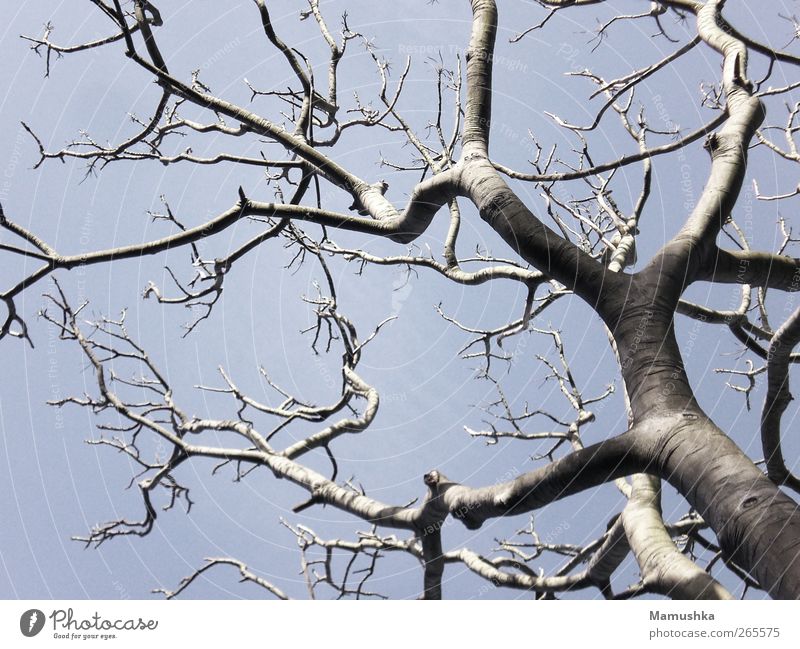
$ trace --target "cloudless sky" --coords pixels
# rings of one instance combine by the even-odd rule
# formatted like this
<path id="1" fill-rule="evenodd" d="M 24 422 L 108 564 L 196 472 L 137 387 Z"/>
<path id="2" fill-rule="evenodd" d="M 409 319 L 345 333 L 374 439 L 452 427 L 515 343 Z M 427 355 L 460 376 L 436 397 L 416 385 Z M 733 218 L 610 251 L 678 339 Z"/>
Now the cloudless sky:
<path id="1" fill-rule="evenodd" d="M 36 348 L 8 339 L 0 346 L 0 598 L 142 598 L 154 588 L 173 588 L 208 556 L 235 556 L 294 596 L 305 597 L 297 543 L 279 520 L 311 527 L 324 537 L 352 538 L 368 525 L 332 508 L 290 512 L 306 495 L 260 469 L 238 484 L 231 469 L 211 474 L 213 462 L 192 461 L 177 472 L 196 502 L 188 516 L 178 507 L 162 514 L 149 537 L 116 539 L 95 550 L 73 540 L 99 522 L 144 515 L 137 488 L 126 489 L 135 470 L 124 456 L 82 441 L 98 438 L 97 420 L 81 409 L 46 407 L 46 400 L 96 392 L 92 373 L 75 345 L 58 341 L 54 329 L 36 316 L 50 283 L 44 280 L 18 298 Z M 240 184 L 253 199 L 274 198 L 260 170 L 225 164 L 209 167 L 118 162 L 87 178 L 83 161 L 48 161 L 36 171 L 37 147 L 19 123 L 23 119 L 52 151 L 87 132 L 99 143 L 117 143 L 138 130 L 127 114 L 148 119 L 160 93 L 148 74 L 126 59 L 122 42 L 52 60 L 50 77 L 44 79 L 45 63 L 19 34 L 39 35 L 48 20 L 60 45 L 90 40 L 109 34 L 110 24 L 89 2 L 26 2 L 2 10 L 0 84 L 0 199 L 8 217 L 30 228 L 63 253 L 78 253 L 166 236 L 172 229 L 146 215 L 162 209 L 162 194 L 183 223 L 197 225 L 234 204 Z M 505 440 L 490 446 L 463 431 L 484 428 L 482 406 L 497 398 L 491 382 L 474 380 L 480 361 L 458 359 L 468 335 L 443 321 L 433 306 L 469 326 L 497 327 L 522 314 L 525 292 L 513 282 L 463 288 L 425 271 L 408 278 L 395 268 L 358 268 L 339 259 L 331 262 L 342 310 L 365 338 L 387 316 L 398 316 L 368 347 L 358 372 L 382 394 L 379 417 L 365 433 L 336 441 L 341 479 L 351 475 L 379 500 L 400 504 L 425 494 L 421 475 L 436 467 L 457 481 L 478 485 L 504 481 L 538 465 L 530 459 L 546 447 Z M 335 402 L 339 385 L 340 349 L 316 357 L 303 330 L 314 322 L 312 307 L 301 300 L 324 277 L 311 259 L 295 272 L 284 270 L 294 254 L 275 239 L 238 262 L 226 280 L 224 299 L 191 336 L 181 337 L 188 310 L 140 299 L 149 280 L 174 294 L 165 265 L 185 279 L 191 277 L 187 250 L 57 274 L 75 305 L 88 298 L 87 314 L 115 316 L 126 307 L 129 329 L 164 370 L 184 408 L 192 414 L 222 418 L 236 415 L 232 400 L 192 389 L 196 385 L 222 386 L 218 365 L 257 399 L 275 403 L 278 396 L 259 378 L 260 365 L 281 385 L 311 402 Z M 572 123 L 590 123 L 602 100 L 588 101 L 592 88 L 587 80 L 564 75 L 589 67 L 609 79 L 660 59 L 678 46 L 658 36 L 651 20 L 617 24 L 601 43 L 591 39 L 598 20 L 646 9 L 648 2 L 613 0 L 597 8 L 572 8 L 514 45 L 508 39 L 546 15 L 534 2 L 502 2 L 496 57 L 492 157 L 509 166 L 526 170 L 532 151 L 529 130 L 546 149 L 556 143 L 565 159 L 576 142 L 544 113 L 555 113 Z M 294 81 L 284 59 L 266 41 L 252 0 L 159 3 L 166 24 L 155 31 L 172 72 L 186 80 L 194 69 L 217 96 L 250 105 L 245 78 L 260 89 L 284 88 Z M 321 4 L 338 37 L 339 15 L 346 9 L 350 28 L 372 39 L 380 54 L 393 62 L 390 79 L 393 88 L 408 55 L 413 61 L 399 109 L 420 131 L 435 115 L 434 61 L 453 69 L 469 38 L 470 14 L 467 1 L 382 3 L 350 0 Z M 730 333 L 679 318 L 678 331 L 702 406 L 754 457 L 758 457 L 757 415 L 764 391 L 754 392 L 752 413 L 713 368 L 745 367 Z M 613 382 L 618 392 L 597 408 L 597 421 L 583 431 L 589 444 L 626 428 L 619 381 L 600 322 L 580 300 L 566 298 L 544 313 L 534 325 L 562 329 L 567 353 L 585 396 L 596 396 Z M 636 96 L 655 130 L 673 123 L 692 130 L 715 115 L 700 105 L 700 82 L 715 83 L 721 58 L 703 45 L 641 86 Z M 639 263 L 676 231 L 706 180 L 708 158 L 697 141 L 684 152 L 656 160 L 653 192 L 642 220 Z M 512 404 L 570 417 L 569 406 L 535 355 L 553 356 L 552 339 L 532 332 L 506 342 L 515 362 L 495 369 Z M 796 187 L 797 171 L 755 150 L 736 217 L 755 246 L 775 249 L 777 215 L 790 217 L 798 202 L 756 202 L 752 178 L 766 195 Z M 330 155 L 339 163 L 370 180 L 387 179 L 390 199 L 402 206 L 417 177 L 380 166 L 381 159 L 408 164 L 414 155 L 394 133 L 372 128 L 343 138 Z M 585 543 L 600 535 L 623 501 L 612 485 L 550 505 L 534 516 L 542 539 L 555 543 Z M 326 78 L 327 49 L 312 20 L 297 19 L 307 3 L 281 0 L 269 4 L 279 36 L 311 58 L 319 84 Z M 776 14 L 792 15 L 796 1 L 772 2 L 767 17 L 760 2 L 730 2 L 725 14 L 748 34 L 781 48 L 792 38 L 792 24 Z M 361 43 L 352 42 L 340 67 L 339 90 L 343 111 L 360 101 L 377 103 L 378 79 Z M 370 587 L 395 597 L 417 597 L 423 581 L 419 564 L 407 557 L 386 558 Z M 487 522 L 478 534 L 450 521 L 442 534 L 446 549 L 465 544 L 484 552 L 528 523 L 526 517 Z M 187 590 L 186 597 L 261 597 L 264 592 L 238 582 L 233 569 L 220 568 Z M 467 598 L 521 597 L 526 594 L 496 590 L 459 566 L 447 566 L 444 596 Z M 208 135 L 171 143 L 176 152 L 190 145 L 196 153 L 278 151 L 253 138 L 238 142 Z M 636 149 L 610 114 L 604 128 L 590 136 L 595 163 Z M 503 257 L 512 252 L 466 207 L 460 253 L 480 245 Z M 244 222 L 203 243 L 203 255 L 217 258 L 264 227 Z M 620 171 L 613 198 L 629 211 L 640 190 L 641 168 Z M 351 233 L 335 234 L 336 241 L 384 255 L 401 251 L 394 244 Z M 447 224 L 443 214 L 416 243 L 439 256 Z M 3 257 L 0 276 L 4 288 L 34 268 L 18 258 Z M 738 293 L 698 286 L 691 297 L 726 307 Z M 672 521 L 686 512 L 686 504 L 665 487 L 664 517 Z M 532 209 L 542 215 L 544 203 L 536 185 L 514 185 Z M 798 458 L 800 445 L 792 436 L 794 408 L 786 415 L 787 459 Z M 686 41 L 687 29 L 668 14 L 663 20 L 669 34 Z M 351 200 L 327 188 L 328 208 L 345 211 Z M 279 121 L 274 102 L 256 99 L 251 108 Z M 636 569 L 629 557 L 616 588 L 635 582 Z M 794 308 L 778 295 L 773 304 L 776 321 Z M 768 121 L 782 125 L 786 111 L 776 102 Z M 765 60 L 754 57 L 751 77 L 764 76 Z M 185 116 L 212 122 L 213 116 L 187 107 Z M 785 69 L 778 68 L 769 83 L 783 86 Z M 561 562 L 544 556 L 541 565 L 550 571 Z M 328 472 L 324 455 L 308 462 Z M 290 429 L 288 440 L 313 430 Z M 452 127 L 452 111 L 445 111 L 446 132 Z M 537 419 L 530 430 L 545 428 L 549 422 Z"/>

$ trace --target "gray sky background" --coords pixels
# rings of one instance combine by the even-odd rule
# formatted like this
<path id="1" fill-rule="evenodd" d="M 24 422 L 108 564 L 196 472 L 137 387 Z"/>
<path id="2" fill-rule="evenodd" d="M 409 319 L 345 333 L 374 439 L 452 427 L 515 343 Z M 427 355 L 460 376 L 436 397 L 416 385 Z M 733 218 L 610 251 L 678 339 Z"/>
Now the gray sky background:
<path id="1" fill-rule="evenodd" d="M 234 485 L 231 470 L 211 476 L 212 463 L 185 464 L 180 474 L 196 503 L 188 517 L 179 508 L 161 515 L 149 538 L 116 539 L 95 551 L 69 539 L 101 521 L 143 515 L 137 489 L 125 490 L 133 470 L 123 456 L 82 442 L 97 435 L 92 417 L 77 408 L 55 410 L 44 401 L 97 389 L 76 346 L 56 341 L 54 330 L 36 316 L 47 281 L 24 293 L 18 305 L 30 324 L 35 350 L 11 339 L 0 345 L 0 598 L 141 598 L 157 587 L 173 588 L 207 556 L 234 556 L 296 597 L 305 595 L 295 537 L 278 524 L 281 517 L 313 528 L 323 536 L 351 537 L 368 526 L 332 509 L 290 513 L 305 494 L 261 471 Z M 58 149 L 84 129 L 100 142 L 118 142 L 137 130 L 126 114 L 148 117 L 160 93 L 148 75 L 126 59 L 122 43 L 52 61 L 51 77 L 43 79 L 44 63 L 18 34 L 39 35 L 46 21 L 54 24 L 53 41 L 69 44 L 109 34 L 109 23 L 87 2 L 27 2 L 3 6 L 0 36 L 0 199 L 8 216 L 38 233 L 62 252 L 76 253 L 160 237 L 171 232 L 167 224 L 150 222 L 146 210 L 159 210 L 162 193 L 185 224 L 198 224 L 232 205 L 240 184 L 252 198 L 272 199 L 260 171 L 227 165 L 208 167 L 119 162 L 86 179 L 83 163 L 50 161 L 35 172 L 36 146 L 18 123 L 25 119 L 49 149 Z M 436 467 L 454 479 L 476 485 L 502 481 L 536 466 L 529 458 L 544 447 L 504 440 L 492 447 L 468 437 L 462 427 L 480 428 L 483 413 L 474 406 L 494 400 L 493 385 L 474 379 L 477 362 L 457 359 L 468 337 L 438 317 L 433 305 L 471 326 L 497 326 L 521 315 L 525 294 L 515 283 L 463 288 L 423 271 L 407 284 L 398 269 L 368 268 L 359 279 L 354 265 L 333 261 L 341 311 L 354 321 L 362 338 L 389 314 L 399 316 L 367 349 L 359 370 L 383 397 L 379 416 L 368 432 L 336 442 L 341 477 L 353 475 L 377 498 L 398 504 L 424 494 L 422 474 Z M 89 298 L 91 313 L 114 315 L 125 307 L 130 330 L 164 369 L 186 411 L 221 418 L 235 413 L 230 401 L 192 390 L 193 384 L 219 385 L 218 364 L 258 399 L 276 401 L 258 377 L 261 364 L 277 382 L 309 400 L 329 401 L 338 393 L 339 350 L 316 358 L 300 330 L 313 322 L 312 309 L 300 299 L 322 275 L 310 260 L 294 275 L 282 270 L 293 254 L 273 240 L 240 261 L 226 280 L 225 296 L 210 319 L 184 340 L 180 334 L 187 310 L 140 299 L 148 280 L 168 288 L 167 263 L 183 278 L 190 276 L 187 251 L 57 275 L 74 303 Z M 600 18 L 643 11 L 643 1 L 609 1 L 604 7 L 568 10 L 514 46 L 507 39 L 546 15 L 538 5 L 518 0 L 502 3 L 496 59 L 492 156 L 506 165 L 525 170 L 531 151 L 528 129 L 547 147 L 557 143 L 564 156 L 574 143 L 543 111 L 573 122 L 589 123 L 600 102 L 588 102 L 589 82 L 562 75 L 588 66 L 608 79 L 659 59 L 678 46 L 654 37 L 651 21 L 618 24 L 595 50 L 590 34 Z M 247 104 L 250 94 L 242 78 L 261 88 L 283 88 L 293 80 L 283 58 L 266 43 L 251 0 L 170 2 L 158 3 L 167 25 L 156 32 L 172 71 L 185 79 L 194 68 L 217 95 Z M 399 109 L 418 127 L 433 118 L 435 91 L 429 58 L 439 53 L 450 68 L 469 37 L 469 3 L 463 1 L 382 3 L 348 0 L 321 4 L 331 27 L 346 8 L 351 28 L 369 37 L 393 64 L 393 83 L 410 54 L 413 65 Z M 754 456 L 758 456 L 757 412 L 750 412 L 712 368 L 744 366 L 729 332 L 680 319 L 677 327 L 702 406 Z M 656 160 L 653 195 L 643 216 L 639 260 L 645 259 L 676 230 L 685 215 L 684 203 L 699 197 L 709 166 L 699 141 L 684 152 Z M 699 83 L 718 80 L 720 57 L 702 46 L 641 86 L 638 96 L 654 129 L 673 122 L 692 129 L 714 116 L 700 105 Z M 581 301 L 567 298 L 549 309 L 536 324 L 561 328 L 574 372 L 587 397 L 618 381 L 600 322 Z M 798 202 L 756 202 L 751 179 L 768 195 L 796 187 L 796 169 L 780 166 L 756 149 L 736 217 L 754 246 L 775 248 L 777 215 L 791 218 Z M 537 530 L 553 542 L 583 543 L 599 536 L 622 499 L 611 486 L 567 499 L 536 513 Z M 363 178 L 388 180 L 390 199 L 402 205 L 416 177 L 379 167 L 380 156 L 406 163 L 412 154 L 393 133 L 374 129 L 344 138 L 331 155 Z M 521 408 L 525 402 L 566 416 L 569 407 L 534 356 L 553 352 L 550 338 L 532 333 L 507 342 L 514 361 L 503 385 L 508 397 Z M 319 79 L 325 79 L 326 47 L 312 21 L 297 20 L 305 2 L 270 2 L 276 28 L 284 40 L 311 56 Z M 725 14 L 750 35 L 780 48 L 791 39 L 791 22 L 763 14 L 763 2 L 730 2 Z M 340 68 L 340 98 L 350 108 L 355 90 L 364 102 L 376 99 L 377 77 L 362 47 L 353 42 Z M 417 597 L 422 570 L 409 558 L 387 558 L 371 587 L 394 597 Z M 487 523 L 478 535 L 450 522 L 444 532 L 445 547 L 470 546 L 483 551 L 528 522 L 524 517 Z M 237 584 L 237 574 L 222 567 L 187 591 L 186 597 L 260 597 L 261 590 Z M 459 567 L 447 566 L 444 596 L 468 598 L 520 597 L 518 593 L 496 590 Z M 610 159 L 635 148 L 610 115 L 591 141 L 595 161 Z M 584 431 L 587 444 L 625 429 L 620 391 L 597 409 L 598 420 Z M 510 251 L 466 208 L 461 251 L 479 244 L 507 257 Z M 264 145 L 203 136 L 175 143 L 175 151 L 190 145 L 200 155 L 225 150 L 257 152 Z M 261 229 L 242 223 L 205 243 L 204 255 L 219 256 Z M 635 165 L 620 173 L 614 199 L 628 210 L 640 192 L 640 168 Z M 393 244 L 353 234 L 336 235 L 336 241 L 379 253 L 397 250 Z M 690 297 L 723 307 L 736 298 L 736 292 L 697 286 Z M 447 223 L 443 217 L 417 242 L 439 254 Z M 0 278 L 5 287 L 33 268 L 4 256 Z M 787 458 L 795 464 L 800 451 L 790 409 L 786 416 Z M 685 513 L 686 505 L 666 486 L 664 512 L 670 520 Z M 519 185 L 519 192 L 538 214 L 544 204 L 535 186 Z M 778 294 L 772 298 L 776 321 L 794 308 Z M 770 12 L 792 15 L 797 2 L 768 2 Z M 684 41 L 687 32 L 668 15 L 666 29 Z M 617 586 L 633 582 L 637 573 L 629 560 Z M 783 124 L 786 111 L 776 102 L 768 122 Z M 331 191 L 331 208 L 345 210 L 350 202 Z M 755 56 L 751 77 L 763 77 L 766 61 Z M 255 102 L 254 108 L 277 120 L 273 104 Z M 786 68 L 775 68 L 770 84 L 784 85 Z M 756 392 L 752 402 L 758 411 L 764 391 Z M 204 116 L 187 108 L 186 117 Z"/>

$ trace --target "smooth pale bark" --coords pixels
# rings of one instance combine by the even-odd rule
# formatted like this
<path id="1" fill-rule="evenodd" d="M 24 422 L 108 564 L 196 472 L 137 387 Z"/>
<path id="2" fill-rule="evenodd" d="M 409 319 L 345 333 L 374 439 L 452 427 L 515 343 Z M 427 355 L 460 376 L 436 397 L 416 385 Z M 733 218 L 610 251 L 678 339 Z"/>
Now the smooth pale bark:
<path id="1" fill-rule="evenodd" d="M 714 255 L 713 262 L 698 270 L 698 279 L 713 282 L 731 284 L 744 284 L 793 292 L 800 290 L 800 259 L 761 251 L 742 251 L 718 249 Z"/>
<path id="2" fill-rule="evenodd" d="M 709 137 L 707 146 L 712 158 L 711 172 L 702 196 L 677 236 L 639 273 L 628 279 L 610 280 L 561 239 L 536 220 L 503 181 L 487 171 L 462 178 L 462 184 L 483 218 L 520 254 L 539 269 L 570 285 L 599 312 L 616 339 L 636 430 L 587 455 L 580 452 L 556 462 L 540 472 L 533 472 L 503 485 L 470 490 L 458 485 L 447 490 L 450 511 L 469 527 L 479 526 L 486 517 L 524 512 L 564 496 L 625 474 L 625 469 L 656 473 L 676 487 L 715 530 L 724 551 L 757 578 L 760 584 L 774 597 L 800 598 L 800 511 L 700 409 L 687 376 L 672 322 L 683 289 L 700 276 L 716 253 L 716 236 L 737 200 L 746 168 L 747 146 L 765 114 L 762 104 L 753 94 L 745 75 L 747 59 L 744 45 L 720 27 L 721 2 L 712 0 L 705 5 L 694 4 L 701 38 L 724 56 L 723 77 L 729 116 L 720 132 Z M 490 114 L 480 102 L 490 102 L 491 61 L 480 57 L 470 73 L 472 117 Z M 494 28 L 486 29 L 487 2 L 472 2 L 476 17 L 471 43 L 486 48 L 486 39 L 494 37 Z M 475 159 L 480 160 L 488 140 L 473 146 Z M 627 436 L 635 438 L 626 451 L 622 451 L 618 444 Z M 472 132 L 472 142 L 481 136 L 477 126 Z"/>
<path id="3" fill-rule="evenodd" d="M 800 493 L 800 480 L 789 471 L 784 460 L 781 444 L 781 419 L 792 398 L 789 388 L 790 351 L 800 342 L 800 309 L 797 309 L 779 329 L 772 338 L 768 354 L 767 373 L 768 388 L 761 420 L 761 437 L 768 476 L 777 484 L 785 484 Z"/>
<path id="4" fill-rule="evenodd" d="M 477 529 L 489 518 L 523 513 L 537 509 L 547 504 L 639 471 L 646 461 L 637 451 L 637 431 L 632 430 L 623 434 L 574 452 L 543 467 L 523 474 L 510 481 L 490 486 L 474 488 L 452 482 L 444 478 L 440 487 L 442 498 L 449 513 L 460 520 L 470 529 Z"/>
<path id="5" fill-rule="evenodd" d="M 459 178 L 459 193 L 469 198 L 476 206 L 482 219 L 494 229 L 520 256 L 539 270 L 573 290 L 590 304 L 597 304 L 606 292 L 623 285 L 623 277 L 609 271 L 577 246 L 567 241 L 539 220 L 506 183 L 487 158 L 477 154 L 464 162 Z"/>
<path id="6" fill-rule="evenodd" d="M 723 551 L 758 580 L 759 584 L 775 598 L 800 599 L 800 507 L 763 474 L 729 437 L 709 420 L 698 414 L 698 418 L 674 422 L 666 434 L 654 440 L 654 454 L 659 474 L 673 485 L 696 509 L 716 533 Z"/>
<path id="7" fill-rule="evenodd" d="M 639 565 L 643 584 L 648 591 L 660 593 L 676 599 L 733 599 L 730 593 L 708 574 L 677 549 L 663 522 L 660 504 L 660 479 L 644 474 L 638 474 L 633 477 L 632 495 L 621 516 L 630 547 Z"/>

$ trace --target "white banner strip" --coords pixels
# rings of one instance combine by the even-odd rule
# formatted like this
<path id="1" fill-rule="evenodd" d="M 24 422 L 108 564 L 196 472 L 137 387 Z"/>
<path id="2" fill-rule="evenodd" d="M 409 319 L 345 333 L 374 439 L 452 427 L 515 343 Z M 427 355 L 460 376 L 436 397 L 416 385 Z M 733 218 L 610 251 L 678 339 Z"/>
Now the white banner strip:
<path id="1" fill-rule="evenodd" d="M 375 646 L 423 646 L 444 649 L 451 647 L 493 647 L 511 641 L 524 643 L 504 646 L 548 646 L 542 643 L 584 643 L 591 647 L 603 640 L 660 646 L 787 647 L 800 647 L 800 602 L 740 602 L 708 603 L 657 601 L 604 602 L 592 601 L 454 601 L 434 603 L 407 601 L 390 602 L 126 601 L 0 601 L 0 647 L 93 646 L 97 644 L 118 648 L 181 647 L 191 642 L 224 648 L 238 642 L 258 642 L 260 647 L 288 643 L 298 646 L 321 646 L 327 649 L 350 648 L 372 640 Z"/>

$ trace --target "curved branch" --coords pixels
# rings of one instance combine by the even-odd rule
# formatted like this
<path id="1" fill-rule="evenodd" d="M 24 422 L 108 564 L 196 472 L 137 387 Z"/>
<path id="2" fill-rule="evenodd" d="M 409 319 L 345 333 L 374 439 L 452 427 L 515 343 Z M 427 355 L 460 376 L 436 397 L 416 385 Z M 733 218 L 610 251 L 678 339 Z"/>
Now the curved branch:
<path id="1" fill-rule="evenodd" d="M 761 438 L 768 475 L 776 484 L 789 486 L 800 494 L 800 480 L 790 472 L 786 465 L 781 448 L 781 419 L 792 398 L 789 388 L 789 372 L 792 350 L 800 341 L 800 309 L 797 309 L 778 330 L 772 338 L 767 359 L 768 389 L 761 417 Z"/>
<path id="2" fill-rule="evenodd" d="M 450 481 L 439 473 L 443 500 L 450 514 L 461 521 L 468 529 L 477 529 L 488 519 L 501 516 L 514 515 L 531 511 L 566 497 L 640 471 L 646 464 L 637 449 L 637 430 L 632 429 L 623 434 L 573 452 L 544 467 L 525 473 L 510 481 L 490 486 L 472 488 Z"/>
<path id="3" fill-rule="evenodd" d="M 620 157 L 619 159 L 577 170 L 544 174 L 525 173 L 514 170 L 496 162 L 492 163 L 494 168 L 513 179 L 534 182 L 550 182 L 580 179 L 622 167 L 654 157 L 678 150 L 708 134 L 721 125 L 727 118 L 727 113 L 722 113 L 708 123 L 689 133 L 682 138 L 672 142 Z"/>
<path id="4" fill-rule="evenodd" d="M 229 565 L 238 569 L 240 576 L 240 582 L 250 582 L 255 584 L 268 591 L 278 599 L 282 600 L 286 600 L 290 599 L 283 591 L 263 578 L 256 575 L 249 569 L 245 563 L 239 560 L 225 557 L 221 558 L 205 558 L 206 565 L 196 570 L 190 575 L 182 579 L 176 589 L 172 591 L 161 588 L 151 591 L 154 593 L 159 593 L 164 595 L 166 599 L 173 599 L 179 595 L 204 573 L 209 570 L 217 566 L 224 565 Z"/>
<path id="5" fill-rule="evenodd" d="M 644 474 L 638 474 L 633 477 L 632 495 L 621 516 L 630 547 L 639 565 L 643 584 L 649 591 L 663 594 L 675 599 L 733 599 L 732 595 L 718 582 L 678 550 L 665 526 L 661 515 L 660 494 L 661 480 L 657 477 Z"/>
<path id="6" fill-rule="evenodd" d="M 32 234 L 3 217 L 0 226 L 10 230 L 34 244 L 44 253 L 47 262 L 34 273 L 0 295 L 0 299 L 9 300 L 56 269 L 64 269 L 156 254 L 198 241 L 221 231 L 249 216 L 286 218 L 306 221 L 326 226 L 381 236 L 400 242 L 408 242 L 421 234 L 429 224 L 435 210 L 425 197 L 434 202 L 438 193 L 443 203 L 446 199 L 440 193 L 446 190 L 447 175 L 441 174 L 418 186 L 406 212 L 385 220 L 373 220 L 300 205 L 268 203 L 251 201 L 242 195 L 235 205 L 208 222 L 153 241 L 69 256 L 60 255 Z M 29 255 L 25 250 L 15 249 L 16 254 Z M 42 255 L 38 253 L 30 256 L 41 259 Z"/>
<path id="7" fill-rule="evenodd" d="M 697 280 L 728 284 L 743 284 L 792 292 L 800 291 L 800 259 L 778 254 L 747 250 L 728 250 L 717 248 L 712 255 L 713 262 L 698 270 Z"/>
<path id="8" fill-rule="evenodd" d="M 750 142 L 765 116 L 765 107 L 754 94 L 752 83 L 747 78 L 747 48 L 744 43 L 725 31 L 721 18 L 721 11 L 725 0 L 710 0 L 697 11 L 697 26 L 700 37 L 723 56 L 723 69 L 722 84 L 725 91 L 728 118 L 720 132 L 711 134 L 706 141 L 706 147 L 711 155 L 712 163 L 709 178 L 697 205 L 679 232 L 660 252 L 642 272 L 643 275 L 657 274 L 672 293 L 669 298 L 677 302 L 684 287 L 698 276 L 700 268 L 712 262 L 716 238 L 737 200 L 747 166 L 747 150 Z"/>

